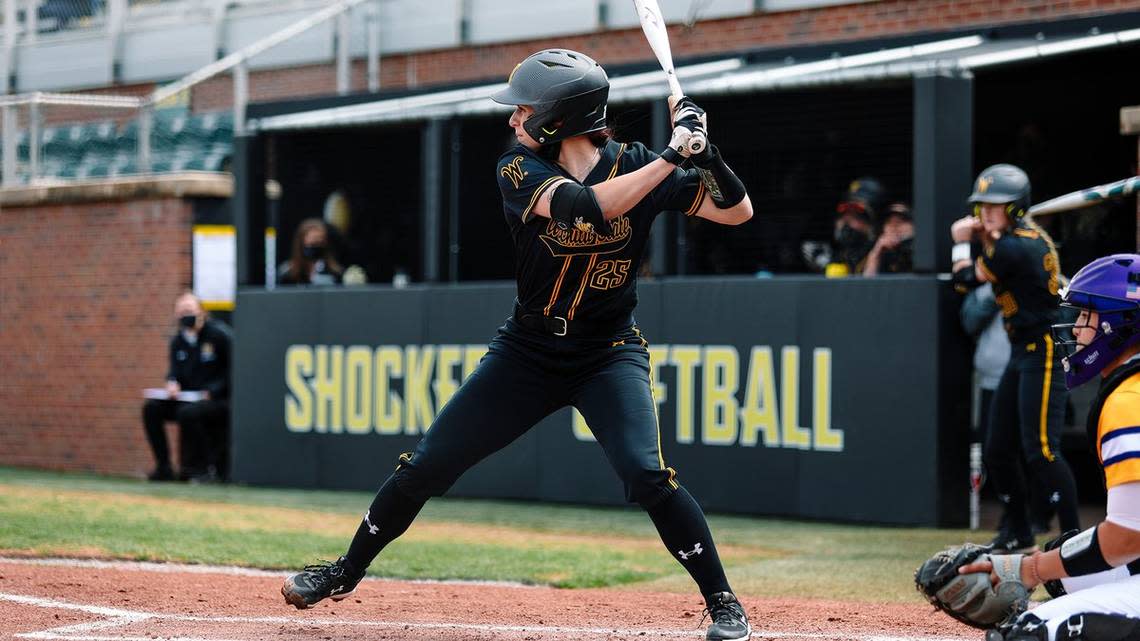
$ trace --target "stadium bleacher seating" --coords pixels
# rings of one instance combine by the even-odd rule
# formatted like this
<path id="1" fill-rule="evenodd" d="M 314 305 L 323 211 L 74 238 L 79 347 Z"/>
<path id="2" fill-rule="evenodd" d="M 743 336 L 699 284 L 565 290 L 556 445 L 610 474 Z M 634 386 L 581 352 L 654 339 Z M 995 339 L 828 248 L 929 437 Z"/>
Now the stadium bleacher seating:
<path id="1" fill-rule="evenodd" d="M 40 176 L 44 178 L 79 179 L 127 175 L 139 172 L 137 153 L 139 129 L 137 118 L 120 124 L 112 120 L 103 120 L 45 127 L 42 134 Z M 192 114 L 185 109 L 166 109 L 155 112 L 151 136 L 151 172 L 194 170 L 223 171 L 228 168 L 233 146 L 233 114 L 227 111 Z M 18 132 L 18 162 L 26 168 L 29 158 L 29 132 L 25 129 Z"/>

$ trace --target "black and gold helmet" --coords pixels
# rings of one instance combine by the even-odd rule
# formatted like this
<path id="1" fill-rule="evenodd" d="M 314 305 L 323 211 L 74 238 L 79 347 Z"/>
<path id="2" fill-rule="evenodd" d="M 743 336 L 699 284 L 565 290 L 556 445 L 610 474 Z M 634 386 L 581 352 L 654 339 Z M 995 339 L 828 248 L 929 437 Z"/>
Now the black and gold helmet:
<path id="1" fill-rule="evenodd" d="M 1005 204 L 1007 214 L 1013 224 L 1019 224 L 1025 216 L 1031 204 L 1030 180 L 1022 169 L 1010 164 L 996 164 L 984 169 L 975 180 L 973 192 L 967 201 L 973 206 L 974 215 L 980 214 L 980 204 L 984 203 Z"/>
<path id="2" fill-rule="evenodd" d="M 522 124 L 527 133 L 540 144 L 550 144 L 574 136 L 602 130 L 606 128 L 606 109 L 609 87 L 608 77 L 600 65 L 588 56 L 571 50 L 561 49 L 548 49 L 533 54 L 517 65 L 508 79 L 508 87 L 492 95 L 491 99 L 502 104 L 531 106 L 535 112 Z"/>

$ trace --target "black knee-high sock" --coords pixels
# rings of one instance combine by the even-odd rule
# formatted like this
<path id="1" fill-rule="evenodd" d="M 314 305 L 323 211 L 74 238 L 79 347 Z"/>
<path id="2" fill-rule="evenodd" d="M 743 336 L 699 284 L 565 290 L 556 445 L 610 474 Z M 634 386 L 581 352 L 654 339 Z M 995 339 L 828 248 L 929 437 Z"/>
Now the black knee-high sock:
<path id="1" fill-rule="evenodd" d="M 383 548 L 405 532 L 426 502 L 408 497 L 398 487 L 394 476 L 390 476 L 381 487 L 370 506 L 355 535 L 345 556 L 353 568 L 361 572 L 366 569 Z"/>
<path id="2" fill-rule="evenodd" d="M 731 591 L 703 512 L 698 504 L 683 486 L 662 502 L 646 510 L 666 547 L 688 572 L 697 584 L 703 596 L 707 597 L 712 593 Z"/>
<path id="3" fill-rule="evenodd" d="M 1076 483 L 1070 468 L 1064 459 L 1057 455 L 1052 462 L 1039 458 L 1030 464 L 1031 471 L 1049 494 L 1049 499 L 1056 507 L 1060 528 L 1062 532 L 1073 529 L 1080 529 Z"/>

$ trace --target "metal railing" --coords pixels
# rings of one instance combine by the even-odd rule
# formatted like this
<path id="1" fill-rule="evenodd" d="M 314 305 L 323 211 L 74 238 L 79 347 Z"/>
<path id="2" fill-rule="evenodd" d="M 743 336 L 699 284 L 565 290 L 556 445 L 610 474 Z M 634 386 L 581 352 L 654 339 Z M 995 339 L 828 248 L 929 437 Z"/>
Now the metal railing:
<path id="1" fill-rule="evenodd" d="M 335 19 L 337 93 L 344 94 L 350 90 L 349 10 L 369 2 L 368 90 L 379 90 L 378 0 L 340 0 L 312 14 L 144 96 L 36 92 L 0 96 L 0 184 L 36 183 L 48 178 L 61 180 L 193 168 L 218 168 L 225 144 L 216 134 L 232 121 L 232 130 L 226 138 L 245 134 L 245 112 L 249 96 L 248 62 L 255 57 L 329 20 Z M 231 116 L 190 114 L 188 93 L 196 84 L 228 72 L 233 78 L 233 107 Z M 108 0 L 108 12 L 124 11 L 128 0 Z M 14 0 L 4 0 L 6 20 L 13 18 Z M 161 147 L 162 162 L 156 162 L 155 146 Z M 14 22 L 5 23 L 5 33 L 13 33 Z M 5 44 L 5 56 L 11 55 L 9 38 Z M 132 0 L 132 4 L 145 4 L 139 0 Z"/>

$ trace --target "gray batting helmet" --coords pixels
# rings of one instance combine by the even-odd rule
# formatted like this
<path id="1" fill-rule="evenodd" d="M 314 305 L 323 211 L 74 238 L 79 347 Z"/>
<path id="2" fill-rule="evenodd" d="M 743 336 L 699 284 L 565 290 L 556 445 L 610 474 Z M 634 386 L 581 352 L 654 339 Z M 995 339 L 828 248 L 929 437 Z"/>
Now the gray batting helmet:
<path id="1" fill-rule="evenodd" d="M 603 130 L 606 126 L 606 105 L 609 87 L 608 77 L 599 64 L 586 55 L 566 49 L 548 49 L 533 54 L 517 65 L 510 75 L 507 88 L 492 95 L 491 99 L 502 104 L 531 106 L 535 112 L 522 124 L 528 134 L 541 144 L 550 144 L 572 136 Z"/>

